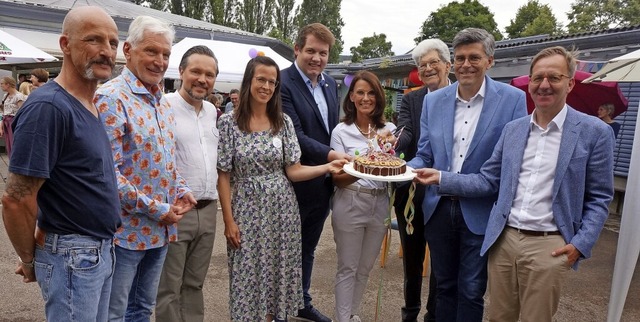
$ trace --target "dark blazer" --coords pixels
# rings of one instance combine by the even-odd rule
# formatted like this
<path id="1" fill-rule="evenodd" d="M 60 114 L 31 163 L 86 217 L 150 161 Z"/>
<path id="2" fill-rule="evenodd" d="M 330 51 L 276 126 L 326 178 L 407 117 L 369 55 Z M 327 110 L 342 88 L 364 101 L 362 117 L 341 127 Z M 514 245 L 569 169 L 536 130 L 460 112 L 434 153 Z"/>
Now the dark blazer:
<path id="1" fill-rule="evenodd" d="M 331 132 L 338 123 L 339 113 L 339 106 L 337 91 L 337 85 L 334 79 L 323 73 L 326 84 L 322 87 L 328 110 L 328 122 L 329 132 L 325 127 L 318 107 L 308 87 L 293 63 L 290 67 L 281 71 L 281 94 L 284 112 L 291 117 L 302 153 L 300 163 L 304 165 L 318 165 L 327 163 L 327 157 L 331 149 L 330 146 Z M 329 177 L 321 176 L 307 181 L 292 183 L 299 203 L 304 225 L 304 219 L 307 215 L 314 216 L 316 210 L 325 217 L 328 212 L 328 202 L 333 186 Z"/>
<path id="2" fill-rule="evenodd" d="M 330 142 L 331 134 L 325 127 L 319 110 L 311 93 L 294 64 L 289 67 L 281 71 L 281 94 L 283 106 L 283 110 L 291 119 L 294 125 L 302 153 L 301 164 L 310 165 L 315 165 L 327 163 L 327 156 L 330 150 Z M 330 132 L 338 124 L 339 110 L 339 105 L 337 91 L 337 85 L 334 79 L 326 74 L 323 74 L 326 84 L 322 88 L 327 103 L 328 111 L 328 123 Z"/>
<path id="3" fill-rule="evenodd" d="M 510 85 L 494 81 L 486 75 L 485 80 L 485 96 L 482 109 L 466 158 L 462 164 L 461 173 L 477 173 L 485 161 L 489 158 L 505 124 L 527 114 L 525 92 Z M 421 134 L 418 146 L 417 156 L 410 161 L 408 165 L 414 168 L 425 168 L 429 167 L 444 171 L 450 171 L 452 155 L 457 83 L 453 84 L 426 95 L 421 116 Z M 497 199 L 497 195 L 489 197 L 477 198 L 460 198 L 460 206 L 466 224 L 474 234 L 481 235 L 485 233 L 487 223 L 493 202 Z M 422 207 L 426 224 L 429 220 L 440 200 L 440 195 L 437 191 L 435 186 L 426 186 L 426 191 Z"/>
<path id="4" fill-rule="evenodd" d="M 593 247 L 608 216 L 608 206 L 613 197 L 613 150 L 615 142 L 612 129 L 607 124 L 596 118 L 577 111 L 569 107 L 562 131 L 559 156 L 557 161 L 553 186 L 552 209 L 554 220 L 566 243 L 572 243 L 585 258 L 589 258 Z M 485 196 L 499 191 L 499 198 L 492 208 L 481 253 L 486 253 L 499 237 L 506 225 L 516 193 L 524 152 L 530 131 L 530 115 L 506 125 L 491 157 L 482 167 L 480 173 L 462 176 L 443 171 L 439 188 L 442 193 L 454 193 L 461 196 L 476 197 Z"/>
<path id="5" fill-rule="evenodd" d="M 405 160 L 410 160 L 416 155 L 417 145 L 420 135 L 420 117 L 422 110 L 423 102 L 424 98 L 428 91 L 428 87 L 424 86 L 421 88 L 411 92 L 403 96 L 398 116 L 398 129 L 403 128 L 401 136 L 399 137 L 396 149 L 398 153 L 405 153 Z"/>

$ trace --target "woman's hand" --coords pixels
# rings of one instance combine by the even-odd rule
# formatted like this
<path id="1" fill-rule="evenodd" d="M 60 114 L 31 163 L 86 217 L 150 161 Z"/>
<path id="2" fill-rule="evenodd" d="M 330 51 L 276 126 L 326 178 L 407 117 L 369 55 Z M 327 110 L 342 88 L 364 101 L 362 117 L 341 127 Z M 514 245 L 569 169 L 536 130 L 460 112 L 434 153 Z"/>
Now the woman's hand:
<path id="1" fill-rule="evenodd" d="M 329 172 L 333 174 L 339 174 L 344 172 L 343 167 L 343 166 L 349 162 L 349 160 L 345 159 L 338 159 L 340 160 L 335 160 L 329 163 L 328 164 L 328 172 Z"/>
<path id="2" fill-rule="evenodd" d="M 225 223 L 225 229 L 224 234 L 226 238 L 229 245 L 234 249 L 239 249 L 241 241 L 240 240 L 240 233 L 239 228 L 235 222 L 236 221 L 232 221 L 228 223 Z"/>

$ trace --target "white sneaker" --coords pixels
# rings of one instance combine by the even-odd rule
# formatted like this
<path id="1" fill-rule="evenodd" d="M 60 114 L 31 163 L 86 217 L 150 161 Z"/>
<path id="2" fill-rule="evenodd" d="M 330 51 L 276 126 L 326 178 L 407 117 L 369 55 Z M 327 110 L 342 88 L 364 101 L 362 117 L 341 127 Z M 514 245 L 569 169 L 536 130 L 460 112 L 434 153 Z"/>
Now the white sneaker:
<path id="1" fill-rule="evenodd" d="M 358 315 L 352 315 L 350 318 L 349 322 L 362 322 L 362 321 Z"/>

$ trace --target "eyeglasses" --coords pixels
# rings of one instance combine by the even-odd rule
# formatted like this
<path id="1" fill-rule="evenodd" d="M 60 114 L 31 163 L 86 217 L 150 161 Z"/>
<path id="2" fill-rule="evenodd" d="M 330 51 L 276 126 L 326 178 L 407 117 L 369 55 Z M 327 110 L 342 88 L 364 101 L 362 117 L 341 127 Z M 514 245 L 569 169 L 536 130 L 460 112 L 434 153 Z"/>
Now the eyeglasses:
<path id="1" fill-rule="evenodd" d="M 454 63 L 457 65 L 462 65 L 468 60 L 471 65 L 476 65 L 480 63 L 484 57 L 476 55 L 472 55 L 468 57 L 464 56 L 455 56 L 454 59 Z"/>
<path id="2" fill-rule="evenodd" d="M 426 70 L 428 66 L 429 67 L 433 69 L 435 69 L 441 61 L 440 59 L 436 59 L 425 63 L 421 63 L 418 68 L 420 69 L 418 70 Z"/>
<path id="3" fill-rule="evenodd" d="M 276 80 L 272 80 L 262 77 L 255 77 L 255 78 L 257 85 L 262 87 L 263 86 L 268 83 L 268 85 L 270 88 L 274 88 L 280 83 Z"/>
<path id="4" fill-rule="evenodd" d="M 563 78 L 571 78 L 570 76 L 561 74 L 557 74 L 553 73 L 555 74 L 537 74 L 530 76 L 530 78 L 529 82 L 533 84 L 537 85 L 541 84 L 544 80 L 546 78 L 550 84 L 557 84 L 561 83 Z"/>

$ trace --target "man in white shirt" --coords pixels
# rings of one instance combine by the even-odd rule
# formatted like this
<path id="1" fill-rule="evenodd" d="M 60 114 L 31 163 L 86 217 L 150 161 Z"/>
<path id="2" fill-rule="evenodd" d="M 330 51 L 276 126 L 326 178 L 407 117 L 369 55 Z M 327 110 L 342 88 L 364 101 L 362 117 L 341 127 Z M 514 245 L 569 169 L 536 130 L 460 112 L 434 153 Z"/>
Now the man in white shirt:
<path id="1" fill-rule="evenodd" d="M 170 243 L 163 269 L 158 290 L 156 312 L 156 321 L 204 321 L 203 285 L 209 265 L 214 243 L 217 209 L 217 159 L 218 131 L 216 127 L 217 113 L 215 106 L 204 99 L 213 91 L 218 71 L 218 62 L 212 51 L 207 46 L 195 46 L 186 51 L 180 63 L 179 70 L 182 82 L 180 90 L 165 96 L 173 109 L 177 126 L 175 131 L 177 168 L 190 187 L 198 204 L 185 215 L 178 225 L 178 241 Z"/>
<path id="2" fill-rule="evenodd" d="M 490 299 L 489 321 L 551 321 L 558 308 L 562 285 L 568 271 L 572 266 L 576 268 L 579 260 L 588 258 L 608 215 L 608 206 L 613 196 L 613 157 L 614 137 L 612 128 L 597 118 L 581 113 L 566 105 L 566 97 L 573 87 L 576 62 L 575 55 L 561 47 L 550 47 L 543 50 L 533 58 L 530 73 L 529 91 L 536 107 L 532 115 L 521 118 L 506 125 L 491 157 L 478 174 L 462 175 L 431 169 L 419 169 L 419 179 L 423 184 L 439 183 L 439 193 L 449 193 L 472 198 L 481 198 L 499 192 L 499 197 L 492 209 L 481 252 L 488 255 Z"/>
<path id="3" fill-rule="evenodd" d="M 493 65 L 495 46 L 493 36 L 483 29 L 468 28 L 458 32 L 453 41 L 453 63 L 457 82 L 426 95 L 424 99 L 419 142 L 416 156 L 407 164 L 414 168 L 432 168 L 460 173 L 477 173 L 484 162 L 489 158 L 505 124 L 526 115 L 526 101 L 524 92 L 506 84 L 492 80 L 486 73 Z M 436 305 L 436 321 L 450 321 L 481 322 L 483 318 L 484 303 L 483 298 L 487 283 L 486 256 L 479 256 L 492 204 L 497 199 L 497 195 L 481 198 L 461 198 L 455 195 L 442 196 L 433 186 L 426 187 L 422 206 L 425 228 L 425 237 L 431 252 L 432 272 L 435 276 L 437 288 Z"/>

